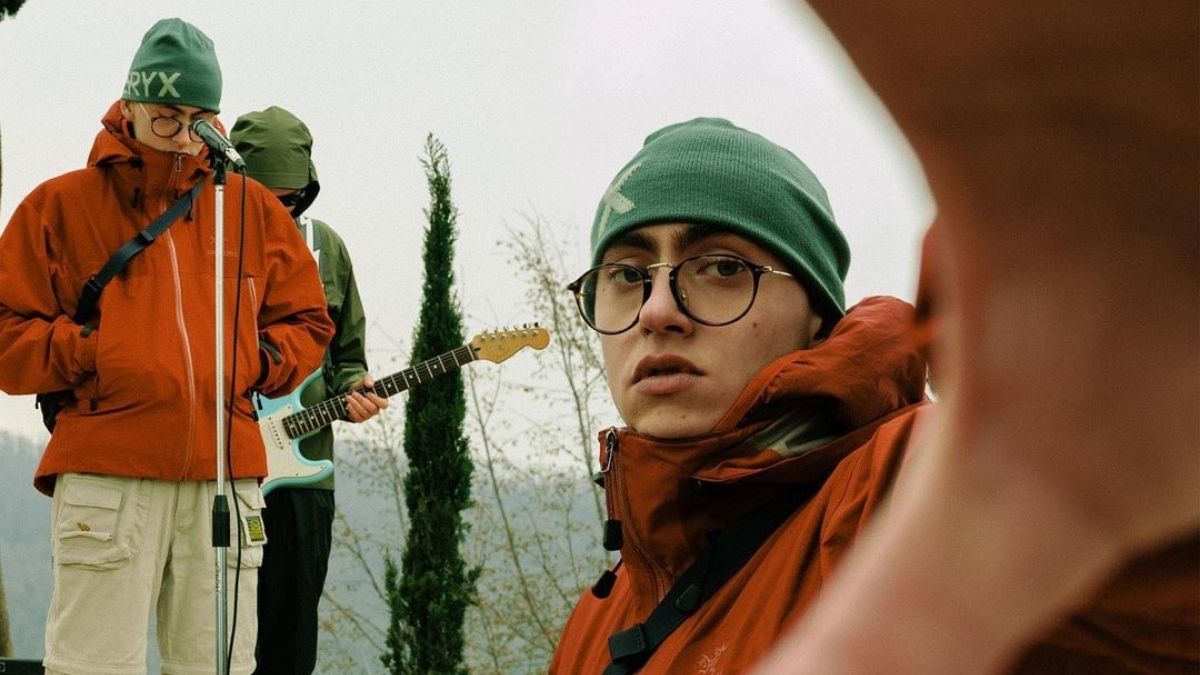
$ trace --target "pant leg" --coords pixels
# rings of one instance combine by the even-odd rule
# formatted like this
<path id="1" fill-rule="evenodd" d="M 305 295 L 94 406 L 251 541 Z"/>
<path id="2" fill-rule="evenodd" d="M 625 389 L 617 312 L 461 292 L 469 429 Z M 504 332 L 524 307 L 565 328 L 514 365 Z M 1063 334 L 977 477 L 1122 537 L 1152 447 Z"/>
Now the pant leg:
<path id="1" fill-rule="evenodd" d="M 146 673 L 147 631 L 154 602 L 158 594 L 174 503 L 174 483 L 104 475 L 67 473 L 58 476 L 52 506 L 52 548 L 54 588 L 46 624 L 44 665 L 51 672 L 94 675 L 130 675 Z"/>
<path id="2" fill-rule="evenodd" d="M 329 489 L 281 488 L 267 494 L 265 516 L 268 540 L 259 579 L 259 627 L 256 658 L 258 674 L 308 675 L 315 669 L 318 632 L 318 607 L 328 568 L 335 495 Z"/>
<path id="3" fill-rule="evenodd" d="M 212 507 L 216 484 L 210 480 L 180 483 L 180 495 L 170 559 L 165 572 L 158 607 L 158 637 L 164 675 L 208 675 L 215 672 L 216 636 L 216 561 L 212 538 Z M 229 674 L 248 674 L 254 669 L 254 642 L 257 631 L 257 579 L 262 560 L 263 541 L 257 535 L 261 530 L 263 497 L 255 479 L 240 479 L 231 484 L 227 493 L 230 515 L 230 539 L 224 562 L 226 566 L 226 630 L 233 633 Z"/>

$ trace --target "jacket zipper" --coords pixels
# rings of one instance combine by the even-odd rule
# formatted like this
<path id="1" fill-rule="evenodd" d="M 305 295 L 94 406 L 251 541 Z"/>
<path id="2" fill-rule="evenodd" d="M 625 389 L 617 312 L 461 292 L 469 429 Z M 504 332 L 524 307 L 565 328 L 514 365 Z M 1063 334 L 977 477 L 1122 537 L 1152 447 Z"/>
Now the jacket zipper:
<path id="1" fill-rule="evenodd" d="M 189 471 L 194 454 L 194 439 L 196 427 L 196 404 L 197 400 L 195 374 L 189 337 L 183 307 L 183 299 L 181 278 L 179 270 L 178 257 L 171 230 L 165 232 L 170 256 L 175 297 L 175 310 L 177 327 L 179 331 L 183 348 L 183 358 L 187 380 L 187 396 L 186 407 L 189 412 L 185 446 L 186 450 L 185 461 L 179 480 L 185 479 Z M 174 171 L 165 194 L 170 193 L 178 182 L 182 165 L 182 156 L 176 154 Z M 165 212 L 167 207 L 164 203 L 162 210 Z"/>
<path id="2" fill-rule="evenodd" d="M 619 436 L 616 428 L 608 428 L 605 439 L 607 451 L 605 466 L 601 468 L 601 474 L 606 474 L 605 483 L 606 503 L 610 517 L 631 512 L 628 496 L 623 485 L 619 455 Z M 669 587 L 667 580 L 668 575 L 655 564 L 649 555 L 644 552 L 633 529 L 622 526 L 622 536 L 629 542 L 629 547 L 638 557 L 648 572 L 655 603 L 661 602 Z M 615 509 L 618 492 L 624 509 L 619 510 Z"/>

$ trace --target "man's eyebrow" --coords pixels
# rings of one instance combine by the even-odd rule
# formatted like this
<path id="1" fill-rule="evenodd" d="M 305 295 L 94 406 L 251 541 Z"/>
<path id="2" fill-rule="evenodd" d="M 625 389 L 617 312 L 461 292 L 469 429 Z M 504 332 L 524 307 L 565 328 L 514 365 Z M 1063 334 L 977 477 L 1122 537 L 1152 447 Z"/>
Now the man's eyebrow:
<path id="1" fill-rule="evenodd" d="M 656 242 L 639 231 L 630 231 L 620 235 L 609 245 L 609 249 L 620 247 L 625 247 L 643 250 L 650 253 L 655 253 L 659 250 Z"/>
<path id="2" fill-rule="evenodd" d="M 726 233 L 724 230 L 707 224 L 689 224 L 686 228 L 676 233 L 674 239 L 674 245 L 677 251 L 683 251 L 696 244 L 707 239 Z"/>
<path id="3" fill-rule="evenodd" d="M 675 249 L 681 251 L 702 241 L 728 233 L 725 229 L 705 224 L 689 224 L 673 235 L 672 244 Z M 618 235 L 610 245 L 610 249 L 620 247 L 632 248 L 644 251 L 653 255 L 657 255 L 661 253 L 658 243 L 638 230 L 635 230 Z"/>

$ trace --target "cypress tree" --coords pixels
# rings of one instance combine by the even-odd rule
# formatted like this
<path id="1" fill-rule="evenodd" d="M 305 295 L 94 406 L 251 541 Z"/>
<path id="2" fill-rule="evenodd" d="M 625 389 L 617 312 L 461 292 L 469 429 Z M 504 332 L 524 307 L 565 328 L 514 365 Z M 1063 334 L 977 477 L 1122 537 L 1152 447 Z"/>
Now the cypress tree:
<path id="1" fill-rule="evenodd" d="M 392 614 L 384 663 L 392 673 L 435 674 L 467 673 L 463 658 L 464 644 L 463 625 L 466 608 L 472 602 L 478 570 L 468 569 L 459 549 L 466 533 L 462 513 L 470 504 L 472 466 L 464 433 L 465 397 L 461 373 L 434 378 L 409 392 L 406 404 L 404 447 L 410 465 L 404 481 L 406 506 L 411 517 L 398 581 L 391 560 L 386 561 L 390 569 L 385 582 Z M 425 213 L 428 221 L 423 254 L 424 276 L 422 302 L 412 355 L 413 362 L 421 362 L 461 346 L 464 341 L 460 309 L 453 295 L 453 252 L 456 235 L 456 209 L 451 200 L 450 166 L 444 146 L 431 135 L 427 138 L 423 160 L 431 201 Z"/>
<path id="2" fill-rule="evenodd" d="M 25 2 L 25 0 L 0 0 L 0 21 L 7 17 L 14 17 Z"/>

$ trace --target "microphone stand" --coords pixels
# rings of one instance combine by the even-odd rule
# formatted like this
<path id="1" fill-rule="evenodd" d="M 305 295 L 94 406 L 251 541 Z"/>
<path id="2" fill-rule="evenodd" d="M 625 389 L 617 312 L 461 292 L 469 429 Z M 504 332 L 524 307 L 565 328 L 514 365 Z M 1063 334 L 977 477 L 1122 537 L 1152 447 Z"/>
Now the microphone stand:
<path id="1" fill-rule="evenodd" d="M 216 394 L 215 406 L 216 440 L 215 464 L 216 470 L 216 489 L 212 511 L 212 538 L 216 562 L 215 614 L 216 618 L 216 639 L 215 650 L 217 675 L 227 674 L 227 567 L 226 560 L 230 537 L 229 505 L 226 496 L 225 437 L 224 331 L 224 194 L 228 160 L 221 154 L 210 149 L 209 155 L 212 168 L 215 191 L 215 241 L 214 252 L 215 350 Z"/>

